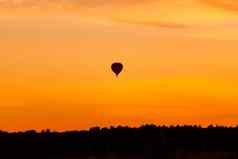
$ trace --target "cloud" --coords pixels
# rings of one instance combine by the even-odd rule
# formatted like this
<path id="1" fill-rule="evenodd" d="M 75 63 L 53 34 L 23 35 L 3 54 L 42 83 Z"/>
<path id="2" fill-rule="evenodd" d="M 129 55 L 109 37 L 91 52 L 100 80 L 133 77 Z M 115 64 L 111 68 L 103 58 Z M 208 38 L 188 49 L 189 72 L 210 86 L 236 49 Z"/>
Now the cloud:
<path id="1" fill-rule="evenodd" d="M 0 0 L 0 6 L 3 7 L 10 7 L 15 8 L 19 7 L 26 8 L 33 6 L 40 7 L 47 7 L 51 6 L 52 7 L 56 6 L 57 7 L 60 3 L 60 5 L 65 6 L 70 5 L 76 7 L 94 7 L 110 5 L 135 5 L 139 3 L 143 3 L 153 1 L 157 1 L 155 0 L 119 0 L 121 1 L 115 0 L 109 0 L 107 1 L 103 0 Z"/>
<path id="2" fill-rule="evenodd" d="M 223 9 L 227 11 L 238 11 L 238 1 L 230 0 L 200 0 L 204 3 L 210 5 L 210 6 L 219 8 Z"/>
<path id="3" fill-rule="evenodd" d="M 134 20 L 136 21 L 130 20 L 132 21 L 122 19 L 114 18 L 113 20 L 117 22 L 131 24 L 142 25 L 155 27 L 168 28 L 183 29 L 191 27 L 191 26 L 180 23 L 168 22 L 161 22 L 163 21 L 159 22 L 160 21 L 156 22 L 157 21 L 153 22 L 153 21 L 151 22 L 147 21 L 149 22 L 143 21 L 138 21 Z"/>
<path id="4" fill-rule="evenodd" d="M 26 11 L 35 12 L 48 12 L 61 11 L 65 13 L 69 12 L 73 12 L 81 17 L 85 16 L 86 17 L 90 16 L 96 19 L 96 21 L 100 21 L 100 18 L 119 23 L 140 25 L 163 28 L 184 29 L 205 29 L 218 28 L 225 29 L 237 26 L 236 22 L 238 15 L 234 13 L 230 14 L 223 10 L 213 9 L 219 7 L 228 10 L 238 10 L 238 3 L 233 0 L 193 0 L 195 1 L 183 0 L 176 1 L 170 0 L 106 0 L 108 1 L 102 0 L 0 0 L 0 10 L 9 13 L 12 11 L 16 12 L 17 11 L 22 12 Z"/>

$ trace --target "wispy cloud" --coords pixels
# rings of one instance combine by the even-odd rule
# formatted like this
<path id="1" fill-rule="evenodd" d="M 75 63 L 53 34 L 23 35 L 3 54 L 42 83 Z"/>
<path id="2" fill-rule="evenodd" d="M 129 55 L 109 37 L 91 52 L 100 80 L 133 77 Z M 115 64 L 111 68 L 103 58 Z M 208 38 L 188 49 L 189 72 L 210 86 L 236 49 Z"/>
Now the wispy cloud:
<path id="1" fill-rule="evenodd" d="M 117 18 L 113 18 L 114 21 L 122 23 L 133 24 L 140 25 L 151 26 L 155 27 L 168 28 L 174 28 L 183 29 L 191 27 L 191 26 L 180 23 L 168 22 L 154 22 L 138 21 L 134 20 L 136 21 L 130 20 L 132 21 Z"/>
<path id="2" fill-rule="evenodd" d="M 60 5 L 62 5 L 62 7 L 66 7 L 69 6 L 77 8 L 86 7 L 97 7 L 111 5 L 135 5 L 141 3 L 145 3 L 152 1 L 157 1 L 155 0 L 120 0 L 122 1 L 115 0 L 111 0 L 107 1 L 103 0 L 0 0 L 0 7 L 22 8 L 41 7 L 57 7 Z"/>
<path id="3" fill-rule="evenodd" d="M 201 0 L 202 2 L 209 5 L 213 7 L 217 7 L 228 11 L 238 11 L 238 1 L 230 0 Z"/>

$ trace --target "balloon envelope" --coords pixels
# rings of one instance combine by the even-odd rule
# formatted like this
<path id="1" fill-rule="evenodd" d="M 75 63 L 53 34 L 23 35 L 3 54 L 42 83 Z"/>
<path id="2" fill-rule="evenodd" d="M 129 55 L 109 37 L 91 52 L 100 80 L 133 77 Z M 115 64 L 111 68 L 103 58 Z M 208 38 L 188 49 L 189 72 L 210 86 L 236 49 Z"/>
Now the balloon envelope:
<path id="1" fill-rule="evenodd" d="M 115 64 L 114 62 L 111 66 L 112 71 L 116 74 L 117 77 L 122 70 L 123 68 L 123 65 L 121 63 L 117 62 Z"/>

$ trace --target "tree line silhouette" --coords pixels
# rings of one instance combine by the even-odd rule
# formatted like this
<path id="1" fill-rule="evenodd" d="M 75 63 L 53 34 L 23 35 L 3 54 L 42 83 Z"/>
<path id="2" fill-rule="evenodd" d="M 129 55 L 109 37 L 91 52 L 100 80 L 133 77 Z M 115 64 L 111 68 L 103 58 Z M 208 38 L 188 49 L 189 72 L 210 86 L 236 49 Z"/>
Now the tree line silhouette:
<path id="1" fill-rule="evenodd" d="M 178 153 L 183 155 L 183 152 L 191 152 L 195 153 L 200 152 L 233 152 L 233 158 L 238 158 L 238 126 L 236 127 L 210 126 L 206 128 L 202 128 L 201 126 L 168 126 L 144 125 L 137 128 L 133 128 L 125 126 L 112 127 L 108 128 L 93 127 L 88 130 L 78 131 L 73 131 L 57 132 L 48 130 L 44 130 L 40 132 L 36 132 L 35 130 L 31 130 L 23 132 L 15 132 L 9 133 L 4 131 L 0 131 L 0 157 L 5 159 L 10 158 L 38 158 L 45 159 L 70 158 L 70 159 L 100 156 L 137 156 L 143 158 L 162 158 L 167 159 L 178 158 Z"/>

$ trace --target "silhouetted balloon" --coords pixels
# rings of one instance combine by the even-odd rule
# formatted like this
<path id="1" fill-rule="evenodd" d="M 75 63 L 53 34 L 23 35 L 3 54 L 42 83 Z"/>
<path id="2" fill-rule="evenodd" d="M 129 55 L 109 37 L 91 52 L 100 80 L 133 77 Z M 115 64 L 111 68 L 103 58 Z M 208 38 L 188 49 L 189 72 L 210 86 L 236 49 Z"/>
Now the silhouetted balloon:
<path id="1" fill-rule="evenodd" d="M 112 64 L 111 67 L 112 71 L 116 74 L 117 77 L 122 70 L 123 69 L 123 65 L 121 63 L 117 62 L 116 62 Z"/>

